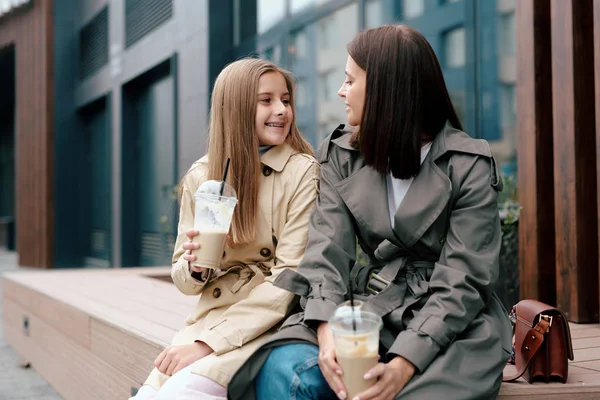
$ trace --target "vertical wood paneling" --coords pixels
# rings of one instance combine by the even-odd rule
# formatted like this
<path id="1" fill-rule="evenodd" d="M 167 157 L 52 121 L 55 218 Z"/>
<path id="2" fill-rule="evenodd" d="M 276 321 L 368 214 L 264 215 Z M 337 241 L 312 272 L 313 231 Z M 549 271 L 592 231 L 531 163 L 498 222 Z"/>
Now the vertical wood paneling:
<path id="1" fill-rule="evenodd" d="M 595 115 L 596 121 L 596 161 L 597 185 L 598 193 L 597 198 L 600 199 L 600 5 L 600 0 L 594 0 L 594 36 L 595 72 L 595 101 L 596 111 Z M 598 200 L 598 225 L 600 228 L 600 200 Z M 598 246 L 600 249 L 600 234 L 598 238 L 599 242 Z M 600 272 L 600 258 L 598 267 Z M 600 304 L 600 297 L 597 302 Z"/>
<path id="2" fill-rule="evenodd" d="M 533 298 L 555 305 L 556 297 L 555 287 L 556 281 L 555 270 L 553 178 L 553 153 L 552 120 L 548 115 L 552 107 L 552 84 L 550 26 L 550 0 L 520 0 L 515 3 L 516 12 L 517 62 L 517 97 L 518 107 L 517 120 L 519 200 L 522 206 L 519 224 L 519 253 L 521 298 Z"/>
<path id="3" fill-rule="evenodd" d="M 53 52 L 52 31 L 52 0 L 36 1 L 3 17 L 0 26 L 0 47 L 14 43 L 15 49 L 16 71 L 15 75 L 16 117 L 15 121 L 16 197 L 15 207 L 17 234 L 17 247 L 20 265 L 48 268 L 52 267 L 54 255 L 53 157 L 53 129 L 52 106 L 53 97 L 52 86 L 52 56 Z"/>
<path id="4" fill-rule="evenodd" d="M 557 304 L 567 315 L 570 321 L 587 322 L 598 321 L 598 241 L 597 218 L 591 218 L 590 212 L 597 209 L 596 170 L 596 157 L 594 103 L 593 17 L 592 12 L 593 0 L 551 0 L 553 92 L 555 209 L 557 291 Z"/>

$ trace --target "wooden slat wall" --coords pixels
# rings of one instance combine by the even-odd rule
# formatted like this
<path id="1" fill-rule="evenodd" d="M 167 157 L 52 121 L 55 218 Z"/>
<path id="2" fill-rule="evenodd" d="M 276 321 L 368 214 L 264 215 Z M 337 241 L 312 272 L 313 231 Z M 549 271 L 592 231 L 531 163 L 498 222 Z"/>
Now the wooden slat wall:
<path id="1" fill-rule="evenodd" d="M 600 298 L 600 261 L 599 257 L 600 195 L 600 0 L 518 0 L 516 4 L 517 54 L 517 69 L 519 196 L 522 207 L 519 230 L 520 246 L 521 297 L 538 299 L 560 307 L 573 322 L 595 322 L 599 320 Z"/>
<path id="2" fill-rule="evenodd" d="M 556 282 L 555 271 L 553 175 L 553 156 L 552 119 L 547 116 L 552 107 L 552 78 L 550 34 L 550 0 L 520 0 L 515 3 L 516 9 L 517 65 L 517 96 L 518 108 L 517 119 L 519 200 L 523 208 L 520 216 L 519 229 L 520 286 L 522 298 L 535 298 L 553 305 L 556 300 L 555 286 Z"/>
<path id="3" fill-rule="evenodd" d="M 599 302 L 598 297 L 598 241 L 597 218 L 589 214 L 597 209 L 596 173 L 595 116 L 594 100 L 593 17 L 592 12 L 593 0 L 551 0 L 552 69 L 554 137 L 554 158 L 556 253 L 557 292 L 557 304 L 571 321 L 580 322 L 598 321 Z"/>
<path id="4" fill-rule="evenodd" d="M 53 51 L 52 0 L 36 1 L 3 17 L 0 26 L 0 48 L 14 44 L 16 63 L 16 134 L 15 138 L 16 180 L 16 210 L 17 244 L 20 265 L 49 268 L 53 266 L 54 248 L 53 163 L 53 71 L 52 67 Z"/>

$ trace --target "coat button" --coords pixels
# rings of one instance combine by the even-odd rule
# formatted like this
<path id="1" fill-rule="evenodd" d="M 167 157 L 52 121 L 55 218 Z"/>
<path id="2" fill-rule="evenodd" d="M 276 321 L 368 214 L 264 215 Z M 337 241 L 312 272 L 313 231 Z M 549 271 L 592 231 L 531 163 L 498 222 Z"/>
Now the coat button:
<path id="1" fill-rule="evenodd" d="M 213 292 L 213 297 L 215 298 L 219 298 L 221 295 L 221 289 L 219 288 L 215 288 Z"/>
<path id="2" fill-rule="evenodd" d="M 269 166 L 264 166 L 262 171 L 264 176 L 269 176 L 273 172 L 272 168 L 268 167 Z"/>
<path id="3" fill-rule="evenodd" d="M 260 255 L 263 257 L 269 257 L 271 254 L 271 250 L 267 248 L 264 248 L 260 250 Z"/>

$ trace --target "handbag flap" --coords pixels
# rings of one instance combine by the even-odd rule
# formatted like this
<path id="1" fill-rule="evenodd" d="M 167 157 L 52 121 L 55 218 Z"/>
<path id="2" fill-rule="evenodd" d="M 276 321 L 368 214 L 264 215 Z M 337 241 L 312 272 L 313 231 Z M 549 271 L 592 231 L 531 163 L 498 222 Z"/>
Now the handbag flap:
<path id="1" fill-rule="evenodd" d="M 564 330 L 566 342 L 568 359 L 573 360 L 574 358 L 569 324 L 564 314 L 558 309 L 536 300 L 522 300 L 517 304 L 516 309 L 517 319 L 531 328 L 538 322 L 540 314 L 557 315 L 563 320 L 561 324 Z"/>

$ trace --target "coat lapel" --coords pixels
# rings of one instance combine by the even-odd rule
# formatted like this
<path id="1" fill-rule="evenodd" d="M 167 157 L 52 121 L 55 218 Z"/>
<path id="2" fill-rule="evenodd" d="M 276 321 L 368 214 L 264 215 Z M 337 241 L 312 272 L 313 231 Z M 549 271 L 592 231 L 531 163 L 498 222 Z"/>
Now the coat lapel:
<path id="1" fill-rule="evenodd" d="M 368 230 L 387 238 L 393 237 L 388 204 L 388 200 L 385 176 L 379 173 L 370 167 L 364 165 L 360 170 L 335 185 L 337 191 L 359 224 L 365 226 Z"/>
<path id="2" fill-rule="evenodd" d="M 418 174 L 413 181 L 409 189 L 395 214 L 394 221 L 394 232 L 402 243 L 408 247 L 413 246 L 423 235 L 427 230 L 437 219 L 447 205 L 451 195 L 452 189 L 450 180 L 440 169 L 435 163 L 432 158 L 428 156 L 425 160 Z"/>
<path id="3" fill-rule="evenodd" d="M 437 219 L 447 205 L 452 195 L 452 184 L 449 177 L 435 162 L 448 152 L 459 152 L 491 157 L 489 147 L 484 140 L 474 140 L 465 133 L 454 128 L 447 123 L 444 128 L 437 136 L 418 174 L 415 178 L 395 215 L 394 231 L 398 238 L 408 247 L 413 246 Z"/>

